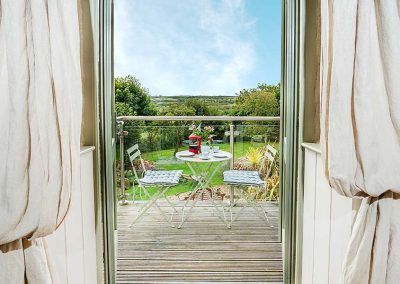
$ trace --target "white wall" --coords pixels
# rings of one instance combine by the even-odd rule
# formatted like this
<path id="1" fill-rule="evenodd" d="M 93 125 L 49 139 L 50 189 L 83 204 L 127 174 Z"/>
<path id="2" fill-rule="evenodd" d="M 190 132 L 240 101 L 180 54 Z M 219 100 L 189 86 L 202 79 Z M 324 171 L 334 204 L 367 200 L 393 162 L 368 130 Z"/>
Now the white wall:
<path id="1" fill-rule="evenodd" d="M 352 223 L 352 199 L 341 196 L 331 189 L 324 175 L 321 154 L 317 145 L 305 144 L 304 175 L 303 232 L 302 261 L 302 283 L 309 284 L 340 283 L 341 269 L 344 256 L 350 236 Z"/>
<path id="2" fill-rule="evenodd" d="M 95 209 L 94 204 L 93 156 L 93 151 L 94 147 L 83 147 L 81 150 L 81 177 L 80 188 L 73 189 L 71 199 L 70 209 L 64 221 L 54 233 L 46 238 L 48 249 L 50 253 L 50 257 L 54 260 L 54 268 L 60 283 L 79 284 L 81 283 L 92 284 L 97 282 L 96 259 Z"/>

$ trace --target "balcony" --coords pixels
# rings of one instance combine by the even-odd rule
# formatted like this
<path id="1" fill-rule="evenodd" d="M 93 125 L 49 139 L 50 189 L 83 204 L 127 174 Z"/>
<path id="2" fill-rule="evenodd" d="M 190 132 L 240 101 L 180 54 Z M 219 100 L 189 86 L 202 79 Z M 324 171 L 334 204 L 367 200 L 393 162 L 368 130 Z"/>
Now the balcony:
<path id="1" fill-rule="evenodd" d="M 255 195 L 255 202 L 268 213 L 268 223 L 261 218 L 234 192 L 223 182 L 223 171 L 231 169 L 248 170 L 259 170 L 265 162 L 261 158 L 267 144 L 279 151 L 279 118 L 244 118 L 240 122 L 232 121 L 223 117 L 160 118 L 148 117 L 141 119 L 151 121 L 146 124 L 133 118 L 120 120 L 119 129 L 120 139 L 116 156 L 120 205 L 117 213 L 118 231 L 117 276 L 117 283 L 155 283 L 181 281 L 207 282 L 211 281 L 236 282 L 279 282 L 283 280 L 282 263 L 282 251 L 280 239 L 279 184 L 279 152 L 269 175 L 261 174 L 262 179 L 267 181 L 267 190 Z M 176 158 L 175 153 L 188 149 L 189 126 L 194 122 L 214 127 L 214 137 L 212 145 L 220 150 L 232 153 L 233 157 L 217 170 L 206 187 L 215 195 L 202 197 L 193 208 L 190 216 L 180 229 L 171 226 L 153 205 L 133 227 L 130 226 L 137 215 L 141 207 L 145 205 L 150 197 L 145 195 L 136 182 L 126 150 L 133 145 L 138 144 L 146 167 L 157 170 L 183 170 L 183 175 L 179 184 L 166 192 L 166 196 L 179 213 L 173 211 L 165 200 L 160 200 L 158 204 L 172 220 L 173 224 L 179 224 L 184 206 L 190 196 L 196 182 L 188 165 Z M 222 209 L 234 203 L 229 212 L 233 216 L 240 216 L 232 224 L 231 228 L 227 228 L 212 203 L 213 199 Z M 199 170 L 205 170 L 207 163 L 198 164 Z M 152 197 L 158 190 L 150 187 L 149 192 Z M 254 190 L 248 186 L 247 191 Z M 195 201 L 189 200 L 189 205 Z"/>

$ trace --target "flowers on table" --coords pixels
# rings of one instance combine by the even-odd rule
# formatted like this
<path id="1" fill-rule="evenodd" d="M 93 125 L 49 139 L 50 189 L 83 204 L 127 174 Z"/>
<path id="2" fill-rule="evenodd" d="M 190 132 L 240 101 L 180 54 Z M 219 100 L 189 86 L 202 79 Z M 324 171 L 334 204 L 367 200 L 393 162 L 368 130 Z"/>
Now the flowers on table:
<path id="1" fill-rule="evenodd" d="M 192 133 L 189 137 L 189 151 L 196 153 L 198 152 L 201 145 L 201 141 L 206 141 L 207 146 L 208 145 L 212 144 L 214 136 L 216 135 L 211 135 L 214 131 L 214 127 L 210 126 L 204 126 L 202 129 L 202 125 L 201 122 L 198 126 L 194 123 L 193 122 L 189 128 L 192 132 Z"/>
<path id="2" fill-rule="evenodd" d="M 210 126 L 204 126 L 203 128 L 201 122 L 197 127 L 195 123 L 192 123 L 190 127 L 189 128 L 192 132 L 191 136 L 192 135 L 194 135 L 201 136 L 203 141 L 209 141 L 206 143 L 210 143 L 211 144 L 215 135 L 211 135 L 214 131 L 214 127 Z"/>

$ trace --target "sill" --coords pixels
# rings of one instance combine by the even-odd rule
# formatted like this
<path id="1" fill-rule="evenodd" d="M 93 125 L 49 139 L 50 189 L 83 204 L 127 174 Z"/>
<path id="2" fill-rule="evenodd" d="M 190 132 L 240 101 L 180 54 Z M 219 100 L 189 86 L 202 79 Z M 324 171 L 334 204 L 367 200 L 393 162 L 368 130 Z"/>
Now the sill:
<path id="1" fill-rule="evenodd" d="M 94 151 L 95 147 L 93 146 L 81 146 L 80 149 L 80 155 L 83 155 L 90 152 Z"/>
<path id="2" fill-rule="evenodd" d="M 300 145 L 304 148 L 320 154 L 322 153 L 321 151 L 321 147 L 320 143 L 309 143 L 305 142 Z"/>

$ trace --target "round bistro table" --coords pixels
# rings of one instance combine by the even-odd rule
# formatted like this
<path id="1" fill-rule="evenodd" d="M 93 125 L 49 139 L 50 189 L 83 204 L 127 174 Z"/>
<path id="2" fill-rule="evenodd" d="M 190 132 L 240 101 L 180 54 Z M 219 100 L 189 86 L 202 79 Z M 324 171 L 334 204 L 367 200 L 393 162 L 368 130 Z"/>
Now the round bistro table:
<path id="1" fill-rule="evenodd" d="M 230 224 L 226 220 L 224 209 L 222 206 L 220 209 L 216 202 L 214 202 L 213 198 L 216 194 L 211 187 L 211 196 L 207 189 L 208 185 L 219 169 L 223 167 L 228 161 L 232 159 L 232 154 L 228 152 L 219 150 L 217 153 L 210 153 L 209 159 L 202 159 L 201 154 L 192 156 L 187 155 L 188 151 L 177 152 L 176 157 L 177 159 L 185 162 L 193 174 L 192 177 L 196 182 L 192 188 L 191 192 L 182 209 L 182 217 L 181 222 L 178 228 L 181 228 L 182 226 L 189 217 L 194 207 L 204 194 L 207 195 L 218 214 L 217 215 L 228 228 L 230 228 Z M 193 197 L 193 201 L 188 211 L 186 213 L 186 208 Z M 207 164 L 207 167 L 200 167 L 200 164 Z M 216 165 L 213 170 L 212 167 L 213 165 Z M 215 156 L 220 154 L 220 157 Z"/>

